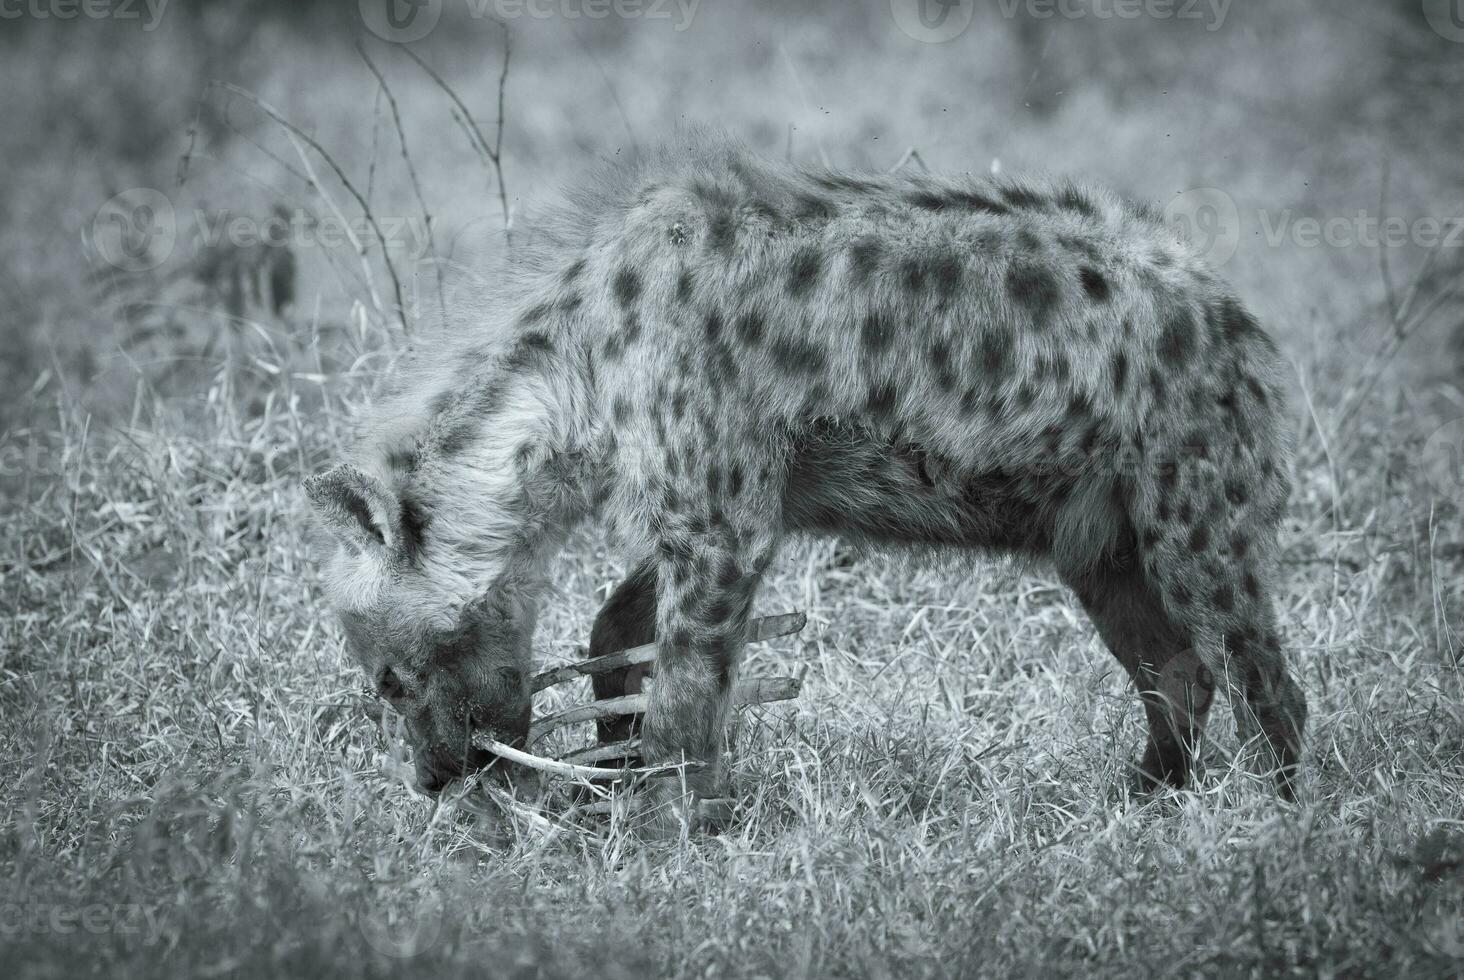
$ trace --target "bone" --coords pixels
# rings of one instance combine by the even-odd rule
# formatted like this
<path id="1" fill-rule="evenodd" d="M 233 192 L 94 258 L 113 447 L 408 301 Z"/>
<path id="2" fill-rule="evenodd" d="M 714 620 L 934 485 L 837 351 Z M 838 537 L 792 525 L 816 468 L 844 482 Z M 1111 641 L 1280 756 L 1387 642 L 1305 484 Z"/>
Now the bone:
<path id="1" fill-rule="evenodd" d="M 637 739 L 628 739 L 623 741 L 592 746 L 568 753 L 564 756 L 562 761 L 578 764 L 591 764 L 613 759 L 622 759 L 636 756 L 641 746 L 641 741 Z"/>
<path id="2" fill-rule="evenodd" d="M 473 745 L 519 765 L 550 775 L 571 780 L 622 780 L 629 777 L 667 775 L 699 764 L 694 762 L 635 767 L 612 768 L 592 765 L 599 762 L 629 759 L 640 753 L 641 741 L 636 739 L 585 748 L 567 754 L 561 759 L 548 758 L 502 743 L 483 732 L 473 735 Z M 644 713 L 650 704 L 650 693 L 639 693 L 580 705 L 543 718 L 529 729 L 528 744 L 532 745 L 551 732 L 564 727 L 601 718 Z M 573 679 L 655 661 L 659 647 L 654 643 L 557 667 L 536 675 L 531 686 L 536 692 Z M 803 683 L 801 678 L 760 678 L 739 680 L 733 687 L 731 700 L 734 707 L 796 699 Z M 747 627 L 747 642 L 756 642 L 799 632 L 807 622 L 804 613 L 789 613 L 755 619 Z"/>
<path id="3" fill-rule="evenodd" d="M 726 823 L 735 809 L 737 801 L 733 798 L 721 797 L 699 799 L 694 803 L 696 819 L 714 822 Z M 610 816 L 615 805 L 609 801 L 597 801 L 592 803 L 578 805 L 572 809 L 572 814 L 583 815 Z"/>
<path id="4" fill-rule="evenodd" d="M 590 721 L 605 717 L 644 713 L 649 703 L 649 695 L 642 693 L 597 701 L 567 709 L 545 717 L 531 726 L 527 741 L 532 745 L 550 732 L 567 725 Z M 741 707 L 755 704 L 791 700 L 798 696 L 802 685 L 802 678 L 757 678 L 737 681 L 732 693 L 733 707 Z"/>
<path id="5" fill-rule="evenodd" d="M 475 746 L 526 767 L 557 776 L 575 779 L 621 779 L 632 776 L 651 776 L 672 773 L 697 764 L 693 762 L 642 767 L 613 769 L 573 764 L 543 757 L 511 747 L 482 733 L 474 734 L 472 741 Z"/>
<path id="6" fill-rule="evenodd" d="M 581 676 L 588 676 L 655 661 L 657 653 L 657 644 L 652 643 L 626 650 L 559 666 L 537 674 L 532 680 L 532 691 L 536 692 Z M 747 642 L 758 642 L 800 632 L 806 623 L 806 613 L 794 612 L 759 618 L 750 622 L 747 631 Z"/>

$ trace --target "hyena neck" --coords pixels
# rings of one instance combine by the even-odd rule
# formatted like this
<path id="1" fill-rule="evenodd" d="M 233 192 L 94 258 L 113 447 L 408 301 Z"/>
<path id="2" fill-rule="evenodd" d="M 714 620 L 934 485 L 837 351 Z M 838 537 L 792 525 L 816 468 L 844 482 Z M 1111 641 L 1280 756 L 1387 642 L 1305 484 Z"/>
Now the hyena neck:
<path id="1" fill-rule="evenodd" d="M 435 416 L 414 450 L 416 465 L 402 499 L 418 499 L 425 505 L 419 562 L 433 592 L 456 604 L 474 601 L 489 592 L 510 590 L 536 595 L 543 591 L 546 567 L 590 509 L 593 481 L 582 413 L 588 401 L 571 372 L 549 370 L 547 364 L 502 374 L 476 398 L 466 398 Z"/>

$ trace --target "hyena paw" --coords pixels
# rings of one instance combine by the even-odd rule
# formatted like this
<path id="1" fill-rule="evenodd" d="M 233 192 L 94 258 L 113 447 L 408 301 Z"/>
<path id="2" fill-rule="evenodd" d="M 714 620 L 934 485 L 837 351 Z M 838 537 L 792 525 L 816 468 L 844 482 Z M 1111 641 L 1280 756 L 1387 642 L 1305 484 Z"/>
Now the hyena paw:
<path id="1" fill-rule="evenodd" d="M 1158 794 L 1167 789 L 1183 789 L 1191 776 L 1192 760 L 1176 748 L 1162 749 L 1151 743 L 1143 756 L 1133 768 L 1130 780 L 1130 794 L 1148 796 Z"/>
<path id="2" fill-rule="evenodd" d="M 1175 779 L 1172 775 L 1154 773 L 1139 764 L 1133 770 L 1128 780 L 1130 796 L 1149 797 L 1160 795 L 1166 790 L 1183 788 L 1183 781 Z"/>
<path id="3" fill-rule="evenodd" d="M 637 835 L 648 841 L 676 840 L 684 833 L 715 833 L 727 828 L 735 820 L 736 801 L 723 786 L 698 788 L 671 777 L 655 777 L 634 789 L 630 807 L 630 825 Z"/>

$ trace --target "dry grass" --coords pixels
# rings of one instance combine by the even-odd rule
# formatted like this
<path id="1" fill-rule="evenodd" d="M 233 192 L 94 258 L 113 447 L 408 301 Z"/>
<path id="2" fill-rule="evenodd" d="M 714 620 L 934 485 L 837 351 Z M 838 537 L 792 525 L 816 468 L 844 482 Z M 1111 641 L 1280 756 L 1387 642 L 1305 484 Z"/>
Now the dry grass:
<path id="1" fill-rule="evenodd" d="M 1228 269 L 1273 325 L 1298 367 L 1296 493 L 1285 529 L 1281 605 L 1298 673 L 1313 705 L 1304 804 L 1290 809 L 1240 764 L 1225 708 L 1215 711 L 1205 774 L 1193 792 L 1142 801 L 1124 790 L 1142 738 L 1141 714 L 1116 666 L 1056 581 L 1003 568 L 925 567 L 817 541 L 788 551 L 758 602 L 759 612 L 807 611 L 803 634 L 754 647 L 749 671 L 807 676 L 800 699 L 746 717 L 732 758 L 742 807 L 727 833 L 652 846 L 630 840 L 616 817 L 573 832 L 491 819 L 469 798 L 425 799 L 407 786 L 394 719 L 373 709 L 319 601 L 298 481 L 338 451 L 352 412 L 401 341 L 393 310 L 377 314 L 350 253 L 309 257 L 292 317 L 232 316 L 197 297 L 169 308 L 192 329 L 229 335 L 193 371 L 167 376 L 116 348 L 93 314 L 68 321 L 65 302 L 36 314 L 37 331 L 88 338 L 130 382 L 108 403 L 69 372 L 64 343 L 4 438 L 7 519 L 0 534 L 0 959 L 9 975 L 732 976 L 1454 976 L 1464 972 L 1464 704 L 1460 667 L 1464 536 L 1456 488 L 1430 483 L 1417 464 L 1422 437 L 1464 409 L 1421 334 L 1388 369 L 1346 431 L 1335 431 L 1353 393 L 1374 383 L 1360 366 L 1389 330 L 1374 255 L 1249 249 Z M 1154 150 L 1152 123 L 1173 109 L 1107 110 L 1105 146 L 1075 150 L 1101 95 L 1077 88 L 1078 111 L 1011 129 L 1008 156 L 1067 153 L 1069 169 L 1122 169 Z M 606 592 L 625 571 L 612 547 L 588 528 L 559 559 L 537 642 L 545 663 L 573 656 Z M 524 194 L 559 173 L 549 159 L 573 146 L 547 107 L 584 115 L 530 41 L 515 56 L 530 103 L 503 150 L 506 178 Z M 370 166 L 383 214 L 415 210 L 384 110 L 379 146 L 345 121 L 310 129 L 358 180 Z M 406 133 L 436 213 L 451 214 L 449 173 L 473 172 L 473 212 L 495 229 L 496 187 L 468 150 L 406 124 Z M 787 40 L 807 86 L 868 101 L 866 76 L 900 65 L 872 32 L 855 67 L 816 59 L 807 31 Z M 1221 173 L 1185 170 L 1182 183 L 1224 182 L 1241 201 L 1263 200 L 1272 164 L 1305 136 L 1278 124 Z M 1319 208 L 1377 205 L 1349 164 L 1364 151 L 1339 139 L 1334 170 L 1302 199 Z M 808 119 L 801 151 L 853 161 L 878 151 L 847 136 L 852 110 L 840 122 Z M 374 55 L 409 120 L 442 109 L 436 85 Z M 309 120 L 329 96 L 280 72 L 260 92 L 281 110 Z M 760 54 L 687 45 L 666 49 L 668 65 L 753 68 Z M 913 141 L 898 121 L 906 110 L 943 134 L 941 112 L 903 103 L 881 108 L 891 159 Z M 1427 199 L 1437 175 L 1422 155 L 1397 166 L 1399 207 Z M 320 51 L 321 78 L 370 76 L 347 47 Z M 475 106 L 491 106 L 496 60 L 463 83 Z M 418 311 L 438 304 L 435 278 L 422 268 L 407 303 Z M 261 123 L 249 135 L 298 167 L 280 133 Z M 1176 146 L 1144 173 L 1186 168 L 1194 150 Z M 285 182 L 283 165 L 252 157 L 250 175 Z M 921 156 L 956 166 L 958 135 Z M 726 110 L 734 125 L 759 113 L 752 95 Z M 1220 64 L 1233 35 L 1192 52 Z M 657 103 L 624 126 L 648 133 Z M 201 179 L 226 187 L 239 162 Z M 633 108 L 641 81 L 618 77 Z M 938 79 L 919 75 L 910 88 L 936 92 Z M 1002 127 L 974 116 L 978 137 Z M 636 52 L 601 50 L 603 65 Z"/>
<path id="2" fill-rule="evenodd" d="M 1464 716 L 1457 665 L 1442 656 L 1408 580 L 1418 559 L 1380 526 L 1350 530 L 1323 545 L 1340 570 L 1317 564 L 1300 521 L 1291 528 L 1285 597 L 1299 669 L 1314 705 L 1307 804 L 1290 810 L 1229 758 L 1228 719 L 1219 711 L 1207 774 L 1197 791 L 1148 803 L 1125 797 L 1126 770 L 1141 737 L 1138 709 L 1106 653 L 1056 584 L 1008 572 L 922 571 L 820 542 L 793 550 L 768 586 L 761 608 L 808 610 L 805 634 L 758 649 L 750 666 L 770 673 L 809 670 L 802 698 L 743 724 L 734 758 L 743 807 L 730 832 L 659 848 L 631 842 L 614 822 L 581 834 L 502 826 L 449 799 L 437 805 L 408 789 L 389 718 L 375 724 L 333 627 L 319 620 L 295 485 L 301 458 L 313 461 L 330 441 L 283 412 L 241 422 L 220 405 L 209 442 L 145 425 L 105 458 L 65 435 L 64 479 L 8 522 L 6 554 L 61 555 L 8 571 L 3 718 L 7 943 L 29 962 L 65 973 L 99 962 L 113 975 L 277 974 L 319 969 L 468 974 L 488 963 L 512 963 L 527 976 L 583 972 L 760 975 L 1347 973 L 1448 976 L 1464 955 L 1464 814 Z M 587 535 L 556 566 L 560 594 L 540 634 L 547 657 L 561 655 L 585 636 L 600 590 L 622 572 Z M 78 909 L 106 927 L 97 934 L 17 923 L 27 915 Z M 1457 611 L 1457 558 L 1427 575 Z M 422 928 L 418 954 L 398 961 L 390 953 Z"/>

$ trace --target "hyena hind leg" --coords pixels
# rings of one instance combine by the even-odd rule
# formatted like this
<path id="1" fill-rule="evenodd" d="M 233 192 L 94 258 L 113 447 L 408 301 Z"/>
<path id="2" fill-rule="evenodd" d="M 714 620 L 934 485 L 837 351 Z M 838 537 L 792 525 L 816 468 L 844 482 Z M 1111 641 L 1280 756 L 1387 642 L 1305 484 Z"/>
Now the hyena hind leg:
<path id="1" fill-rule="evenodd" d="M 1211 555 L 1208 567 L 1196 556 L 1181 569 L 1159 574 L 1166 594 L 1185 601 L 1179 613 L 1193 641 L 1199 658 L 1227 691 L 1242 740 L 1260 734 L 1263 757 L 1275 775 L 1278 789 L 1285 799 L 1295 802 L 1300 769 L 1302 737 L 1307 715 L 1306 698 L 1287 670 L 1269 590 L 1260 569 L 1240 561 L 1227 564 Z"/>
<path id="2" fill-rule="evenodd" d="M 1128 672 L 1138 690 L 1145 709 L 1149 728 L 1146 750 L 1136 769 L 1135 785 L 1142 792 L 1165 786 L 1183 788 L 1191 772 L 1195 753 L 1213 697 L 1214 678 L 1192 649 L 1186 629 L 1167 612 L 1161 597 L 1146 576 L 1130 548 L 1124 553 L 1082 572 L 1064 575 L 1108 649 Z"/>
<path id="3" fill-rule="evenodd" d="M 645 559 L 638 564 L 627 578 L 619 584 L 597 614 L 592 627 L 588 656 L 596 657 L 654 642 L 656 633 L 658 566 L 653 559 Z M 594 675 L 592 683 L 596 700 L 602 700 L 640 692 L 647 667 L 631 667 Z M 632 738 L 638 733 L 641 715 L 629 715 L 598 719 L 597 724 L 598 741 L 603 744 Z"/>

